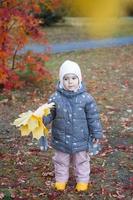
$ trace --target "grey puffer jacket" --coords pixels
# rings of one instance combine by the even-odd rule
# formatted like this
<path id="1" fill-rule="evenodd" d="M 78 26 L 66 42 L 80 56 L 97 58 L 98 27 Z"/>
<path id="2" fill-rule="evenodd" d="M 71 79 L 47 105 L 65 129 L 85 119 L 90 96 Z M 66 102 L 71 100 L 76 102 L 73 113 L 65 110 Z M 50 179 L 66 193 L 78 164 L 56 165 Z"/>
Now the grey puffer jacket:
<path id="1" fill-rule="evenodd" d="M 54 149 L 67 153 L 73 153 L 81 151 L 88 150 L 88 147 L 93 138 L 98 138 L 96 139 L 102 138 L 102 128 L 95 100 L 94 99 L 89 93 L 87 93 L 85 88 L 82 84 L 82 87 L 76 92 L 67 91 L 63 89 L 62 89 L 58 86 L 56 92 L 50 97 L 49 102 L 54 102 L 55 104 L 55 109 L 51 110 L 51 115 L 50 113 L 47 117 L 43 117 L 43 123 L 46 125 L 52 121 L 52 137 L 51 144 Z"/>

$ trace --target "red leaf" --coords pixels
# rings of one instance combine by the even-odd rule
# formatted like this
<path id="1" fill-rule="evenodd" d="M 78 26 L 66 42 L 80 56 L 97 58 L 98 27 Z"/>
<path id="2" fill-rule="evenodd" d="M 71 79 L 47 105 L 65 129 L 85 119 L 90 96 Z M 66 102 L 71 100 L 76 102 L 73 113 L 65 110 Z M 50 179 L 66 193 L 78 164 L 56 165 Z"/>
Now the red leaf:
<path id="1" fill-rule="evenodd" d="M 92 174 L 97 174 L 105 172 L 105 169 L 102 167 L 93 167 L 91 171 Z"/>

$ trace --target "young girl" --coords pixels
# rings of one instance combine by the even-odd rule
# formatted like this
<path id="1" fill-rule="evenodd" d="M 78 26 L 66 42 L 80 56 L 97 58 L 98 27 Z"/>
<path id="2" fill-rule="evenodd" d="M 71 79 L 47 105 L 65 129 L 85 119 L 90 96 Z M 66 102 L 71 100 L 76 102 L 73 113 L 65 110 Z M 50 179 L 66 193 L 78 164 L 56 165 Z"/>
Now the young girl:
<path id="1" fill-rule="evenodd" d="M 102 129 L 97 108 L 96 103 L 92 96 L 87 92 L 82 82 L 82 77 L 80 68 L 78 64 L 70 60 L 66 60 L 60 67 L 59 76 L 59 81 L 56 92 L 53 94 L 49 100 L 49 102 L 55 102 L 55 107 L 47 117 L 43 117 L 43 123 L 46 125 L 52 122 L 52 135 L 51 146 L 55 149 L 55 153 L 53 159 L 55 170 L 55 188 L 58 190 L 64 190 L 68 181 L 69 177 L 69 168 L 71 160 L 74 168 L 77 185 L 76 186 L 76 191 L 85 191 L 88 189 L 90 180 L 90 158 L 88 152 L 91 142 L 98 143 L 99 139 L 102 138 Z"/>

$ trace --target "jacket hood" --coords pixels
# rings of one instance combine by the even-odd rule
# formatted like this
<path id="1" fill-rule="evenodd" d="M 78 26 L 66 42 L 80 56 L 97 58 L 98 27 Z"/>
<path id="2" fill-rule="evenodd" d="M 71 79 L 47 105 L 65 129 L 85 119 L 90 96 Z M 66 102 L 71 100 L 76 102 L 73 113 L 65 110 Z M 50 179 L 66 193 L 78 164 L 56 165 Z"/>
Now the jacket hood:
<path id="1" fill-rule="evenodd" d="M 82 83 L 81 82 L 81 87 L 75 92 L 66 90 L 60 86 L 60 82 L 58 82 L 57 87 L 57 91 L 63 94 L 64 96 L 68 97 L 72 98 L 71 97 L 75 96 L 84 92 L 86 92 L 86 88 L 84 84 Z"/>

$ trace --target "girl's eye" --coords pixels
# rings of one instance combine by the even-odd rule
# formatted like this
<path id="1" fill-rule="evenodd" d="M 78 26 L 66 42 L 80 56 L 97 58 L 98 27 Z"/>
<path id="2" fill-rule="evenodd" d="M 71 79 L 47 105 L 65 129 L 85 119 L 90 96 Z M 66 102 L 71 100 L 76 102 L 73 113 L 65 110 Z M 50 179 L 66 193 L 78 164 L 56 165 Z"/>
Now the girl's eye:
<path id="1" fill-rule="evenodd" d="M 78 77 L 74 77 L 68 78 L 69 77 L 64 77 L 63 80 L 65 81 L 72 80 L 76 80 L 77 78 Z"/>

